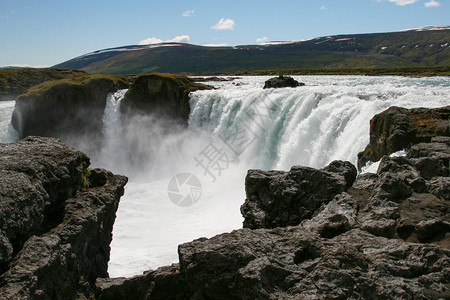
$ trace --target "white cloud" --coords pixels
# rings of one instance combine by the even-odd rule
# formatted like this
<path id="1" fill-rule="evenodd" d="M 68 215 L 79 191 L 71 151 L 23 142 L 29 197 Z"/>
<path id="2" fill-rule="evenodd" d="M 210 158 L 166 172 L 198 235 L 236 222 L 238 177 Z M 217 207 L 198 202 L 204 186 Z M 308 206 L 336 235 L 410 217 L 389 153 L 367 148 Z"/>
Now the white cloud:
<path id="1" fill-rule="evenodd" d="M 440 3 L 438 1 L 432 0 L 428 2 L 427 2 L 424 4 L 426 8 L 427 7 L 439 7 L 440 5 Z"/>
<path id="2" fill-rule="evenodd" d="M 215 43 L 217 44 L 211 43 L 213 44 L 205 44 L 202 46 L 211 47 L 222 47 L 227 46 L 230 44 L 224 43 Z"/>
<path id="3" fill-rule="evenodd" d="M 235 25 L 235 23 L 232 19 L 226 18 L 221 18 L 218 23 L 212 26 L 211 29 L 218 30 L 233 30 Z"/>
<path id="4" fill-rule="evenodd" d="M 187 35 L 180 35 L 182 36 L 177 36 L 175 37 L 171 40 L 165 41 L 167 42 L 184 43 L 189 43 L 190 41 L 190 37 Z"/>
<path id="5" fill-rule="evenodd" d="M 320 10 L 326 10 L 326 8 L 323 4 L 320 8 Z"/>
<path id="6" fill-rule="evenodd" d="M 194 10 L 189 10 L 182 13 L 183 18 L 184 17 L 188 17 L 192 16 L 195 12 Z"/>
<path id="7" fill-rule="evenodd" d="M 139 42 L 139 45 L 143 45 L 154 44 L 162 43 L 164 41 L 160 39 L 155 37 L 150 37 L 152 38 L 148 38 L 143 40 Z"/>
<path id="8" fill-rule="evenodd" d="M 407 5 L 412 4 L 418 1 L 419 0 L 389 0 L 389 2 L 392 2 L 396 4 L 396 5 L 403 6 Z"/>
<path id="9" fill-rule="evenodd" d="M 167 43 L 173 42 L 174 43 L 189 43 L 190 41 L 190 37 L 187 35 L 179 35 L 181 36 L 176 36 L 172 39 L 163 41 L 165 40 L 163 40 L 155 37 L 148 38 L 143 40 L 139 42 L 139 45 L 145 45 L 162 43 L 166 42 Z"/>
<path id="10" fill-rule="evenodd" d="M 263 38 L 258 38 L 256 41 L 258 44 L 267 42 L 268 41 L 268 37 L 261 37 Z"/>

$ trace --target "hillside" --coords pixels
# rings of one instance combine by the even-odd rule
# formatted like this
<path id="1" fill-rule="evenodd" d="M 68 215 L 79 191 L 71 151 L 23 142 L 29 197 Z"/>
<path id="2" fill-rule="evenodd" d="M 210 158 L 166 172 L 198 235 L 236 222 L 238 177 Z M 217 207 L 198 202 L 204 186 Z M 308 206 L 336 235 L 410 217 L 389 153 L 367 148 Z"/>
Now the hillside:
<path id="1" fill-rule="evenodd" d="M 59 64 L 54 67 L 61 68 L 79 69 L 89 72 L 96 72 L 118 74 L 137 74 L 155 72 L 189 72 L 193 73 L 210 72 L 233 72 L 241 70 L 298 69 L 309 68 L 325 68 L 329 69 L 344 68 L 370 68 L 436 66 L 450 66 L 450 25 L 440 27 L 428 27 L 388 33 L 363 34 L 330 36 L 301 41 L 289 42 L 275 42 L 258 45 L 253 45 L 230 47 L 209 47 L 176 43 L 167 43 L 139 46 L 127 46 L 96 51 Z"/>

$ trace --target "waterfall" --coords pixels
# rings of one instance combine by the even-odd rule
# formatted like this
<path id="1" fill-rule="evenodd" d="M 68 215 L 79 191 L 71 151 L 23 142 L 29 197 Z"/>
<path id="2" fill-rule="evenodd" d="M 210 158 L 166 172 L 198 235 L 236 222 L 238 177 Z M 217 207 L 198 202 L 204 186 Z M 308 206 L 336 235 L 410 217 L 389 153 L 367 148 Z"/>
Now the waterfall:
<path id="1" fill-rule="evenodd" d="M 15 105 L 15 101 L 0 101 L 0 143 L 9 143 L 14 142 L 18 140 L 18 133 L 13 127 L 11 123 L 11 118 Z"/>
<path id="2" fill-rule="evenodd" d="M 175 128 L 170 122 L 151 115 L 139 117 L 124 133 L 120 115 L 120 103 L 127 90 L 121 90 L 108 96 L 103 119 L 103 141 L 95 153 L 86 153 L 91 159 L 92 167 L 101 167 L 129 177 L 129 182 L 121 199 L 114 226 L 109 267 L 111 277 L 136 275 L 146 270 L 177 262 L 177 245 L 201 237 L 209 237 L 243 227 L 239 208 L 245 199 L 244 181 L 247 170 L 251 168 L 288 170 L 294 165 L 303 165 L 321 168 L 336 159 L 348 160 L 356 164 L 357 154 L 369 143 L 369 121 L 376 114 L 394 105 L 408 108 L 417 107 L 437 107 L 449 105 L 450 93 L 450 79 L 446 77 L 421 78 L 344 76 L 297 76 L 297 80 L 306 83 L 303 87 L 263 90 L 264 81 L 270 77 L 246 77 L 225 82 L 210 82 L 218 89 L 193 92 L 190 100 L 191 112 L 188 128 Z M 17 141 L 17 134 L 10 124 L 14 101 L 0 102 L 0 143 Z M 174 128 L 168 134 L 167 128 Z M 370 169 L 377 168 L 375 163 Z"/>
<path id="3" fill-rule="evenodd" d="M 123 89 L 116 92 L 108 94 L 103 117 L 103 134 L 104 138 L 100 154 L 97 159 L 93 159 L 95 164 L 107 169 L 113 170 L 118 169 L 115 162 L 124 160 L 121 157 L 123 153 L 121 150 L 121 129 L 122 131 L 120 112 L 120 104 L 123 99 L 127 89 Z"/>
<path id="4" fill-rule="evenodd" d="M 386 78 L 378 78 L 322 76 L 298 78 L 310 81 L 309 86 L 294 88 L 262 90 L 261 86 L 263 82 L 262 78 L 255 77 L 243 81 L 247 86 L 243 88 L 230 87 L 216 90 L 198 92 L 193 95 L 191 101 L 192 114 L 190 120 L 190 129 L 201 128 L 222 141 L 230 152 L 239 153 L 241 160 L 246 161 L 249 166 L 266 169 L 287 169 L 296 164 L 320 168 L 336 159 L 347 160 L 356 164 L 357 154 L 365 148 L 369 141 L 369 120 L 376 114 L 394 105 L 406 107 L 433 107 L 447 105 L 445 98 L 449 91 L 448 80 L 400 78 L 396 77 Z"/>

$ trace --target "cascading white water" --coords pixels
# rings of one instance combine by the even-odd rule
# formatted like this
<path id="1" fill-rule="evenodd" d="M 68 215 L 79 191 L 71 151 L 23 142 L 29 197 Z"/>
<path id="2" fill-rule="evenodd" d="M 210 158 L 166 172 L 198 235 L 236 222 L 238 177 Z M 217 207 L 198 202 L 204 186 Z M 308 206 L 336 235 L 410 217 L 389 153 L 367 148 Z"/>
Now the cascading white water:
<path id="1" fill-rule="evenodd" d="M 449 83 L 447 79 L 418 79 L 393 77 L 324 76 L 320 77 L 301 77 L 296 79 L 308 82 L 305 87 L 265 90 L 261 88 L 265 78 L 255 77 L 245 79 L 241 88 L 230 85 L 219 90 L 197 92 L 192 97 L 191 103 L 192 111 L 189 128 L 202 128 L 213 135 L 223 137 L 228 135 L 220 133 L 231 130 L 244 131 L 248 138 L 257 137 L 243 152 L 241 159 L 247 161 L 251 165 L 267 169 L 288 169 L 294 164 L 321 167 L 336 159 L 347 160 L 356 163 L 357 153 L 363 150 L 369 140 L 369 120 L 376 114 L 391 106 L 414 107 L 422 106 L 433 107 L 448 105 L 449 101 L 446 97 L 449 90 Z"/>
<path id="2" fill-rule="evenodd" d="M 123 89 L 113 93 L 108 94 L 103 118 L 103 129 L 104 139 L 100 154 L 94 163 L 107 169 L 111 168 L 115 168 L 115 163 L 122 160 L 120 156 L 121 152 L 116 150 L 121 148 L 120 139 L 118 139 L 121 133 L 120 103 L 128 89 Z"/>
<path id="3" fill-rule="evenodd" d="M 208 237 L 242 227 L 242 219 L 239 209 L 245 198 L 244 179 L 248 168 L 275 169 L 289 170 L 292 165 L 322 167 L 336 159 L 348 160 L 356 164 L 357 153 L 363 150 L 369 140 L 369 120 L 376 114 L 393 105 L 405 107 L 438 107 L 450 104 L 450 79 L 445 77 L 423 78 L 345 76 L 302 76 L 295 79 L 307 83 L 304 87 L 263 90 L 264 81 L 270 77 L 246 77 L 229 82 L 212 82 L 219 89 L 207 91 L 197 91 L 191 95 L 191 114 L 188 128 L 166 131 L 171 121 L 161 120 L 154 116 L 148 116 L 136 120 L 126 135 L 122 130 L 119 107 L 125 91 L 108 96 L 103 122 L 105 139 L 101 148 L 95 153 L 87 153 L 91 158 L 93 167 L 102 167 L 130 178 L 120 203 L 114 228 L 109 271 L 111 277 L 137 275 L 147 270 L 178 261 L 177 245 L 203 236 Z M 0 142 L 11 142 L 17 139 L 9 122 L 15 102 L 0 102 Z M 171 200 L 174 195 L 190 195 L 197 201 L 193 206 L 184 207 L 175 205 Z M 201 184 L 182 185 L 179 181 L 193 174 Z M 178 182 L 180 190 L 176 190 Z"/>
<path id="4" fill-rule="evenodd" d="M 14 142 L 18 140 L 18 133 L 13 127 L 11 123 L 11 118 L 13 110 L 15 105 L 15 101 L 0 101 L 0 143 L 9 143 Z"/>

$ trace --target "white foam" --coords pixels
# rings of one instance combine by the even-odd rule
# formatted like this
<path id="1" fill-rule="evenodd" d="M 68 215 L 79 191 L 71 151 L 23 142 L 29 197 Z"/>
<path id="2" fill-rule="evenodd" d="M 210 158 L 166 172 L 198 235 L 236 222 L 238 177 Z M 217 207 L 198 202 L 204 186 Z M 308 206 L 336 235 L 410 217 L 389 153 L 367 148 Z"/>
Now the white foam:
<path id="1" fill-rule="evenodd" d="M 361 174 L 368 173 L 377 173 L 378 168 L 381 161 L 380 159 L 379 161 L 375 162 L 370 162 L 372 161 L 367 162 L 366 166 L 362 167 L 360 172 Z M 406 156 L 407 152 L 406 150 L 401 150 L 388 155 L 391 157 L 393 157 Z"/>

